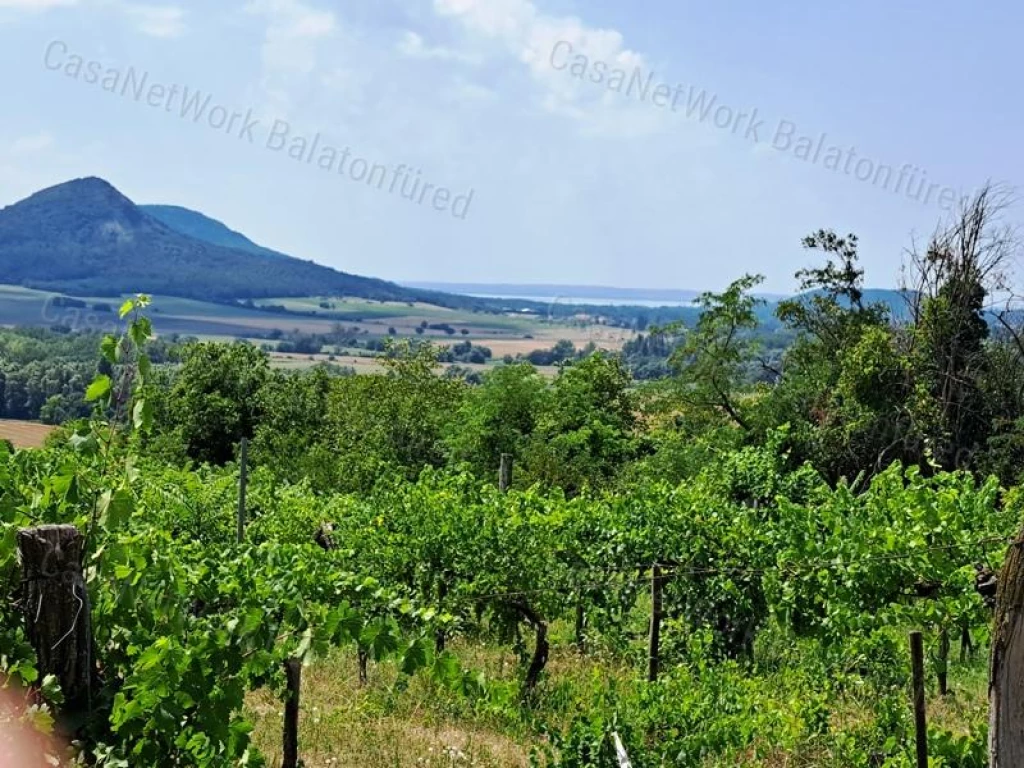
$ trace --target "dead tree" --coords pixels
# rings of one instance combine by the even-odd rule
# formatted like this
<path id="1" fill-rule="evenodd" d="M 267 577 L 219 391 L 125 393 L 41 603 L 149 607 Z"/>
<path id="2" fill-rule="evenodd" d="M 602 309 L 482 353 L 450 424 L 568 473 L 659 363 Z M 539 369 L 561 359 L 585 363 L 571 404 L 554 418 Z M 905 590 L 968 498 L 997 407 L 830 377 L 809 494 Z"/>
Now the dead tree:
<path id="1" fill-rule="evenodd" d="M 1006 320 L 1008 311 L 995 312 L 995 297 L 1007 293 L 1009 273 L 1020 254 L 1021 243 L 1015 228 L 1004 223 L 1006 211 L 1013 199 L 1009 189 L 988 184 L 967 200 L 933 236 L 924 252 L 911 250 L 901 283 L 915 331 L 906 338 L 913 348 L 906 351 L 923 361 L 918 375 L 926 385 L 936 410 L 937 424 L 929 430 L 935 459 L 943 469 L 952 470 L 970 466 L 975 446 L 984 444 L 991 431 L 992 416 L 987 412 L 981 383 L 989 368 L 990 354 L 986 342 L 991 333 L 985 313 L 994 313 L 1009 332 L 1013 330 Z M 1018 333 L 1014 338 L 1020 348 L 1022 338 Z"/>

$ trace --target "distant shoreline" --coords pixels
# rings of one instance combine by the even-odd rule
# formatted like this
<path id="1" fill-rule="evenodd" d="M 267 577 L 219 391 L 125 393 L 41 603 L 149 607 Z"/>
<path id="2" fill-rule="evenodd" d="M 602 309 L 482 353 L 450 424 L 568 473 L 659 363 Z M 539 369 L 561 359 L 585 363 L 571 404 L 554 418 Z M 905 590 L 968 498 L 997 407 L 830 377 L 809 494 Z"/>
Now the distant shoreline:
<path id="1" fill-rule="evenodd" d="M 442 291 L 483 298 L 517 299 L 555 303 L 593 305 L 680 306 L 691 306 L 701 292 L 690 289 L 655 289 L 553 284 L 470 283 L 421 281 L 399 282 L 404 287 L 422 290 Z M 773 300 L 783 298 L 783 295 L 763 294 L 762 298 Z"/>

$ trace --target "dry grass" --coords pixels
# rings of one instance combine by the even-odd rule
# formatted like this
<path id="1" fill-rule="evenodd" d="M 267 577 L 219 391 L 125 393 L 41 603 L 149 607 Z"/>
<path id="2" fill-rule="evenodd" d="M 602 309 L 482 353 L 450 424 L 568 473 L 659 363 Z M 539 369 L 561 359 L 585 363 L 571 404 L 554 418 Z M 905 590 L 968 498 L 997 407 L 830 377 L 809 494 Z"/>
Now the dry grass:
<path id="1" fill-rule="evenodd" d="M 0 439 L 9 439 L 16 448 L 39 448 L 43 446 L 46 437 L 53 431 L 55 427 L 34 422 L 0 419 Z"/>
<path id="2" fill-rule="evenodd" d="M 378 768 L 528 768 L 531 749 L 543 745 L 545 740 L 527 725 L 488 705 L 476 706 L 463 697 L 440 688 L 421 673 L 402 685 L 394 664 L 370 664 L 368 686 L 359 686 L 357 657 L 352 649 L 343 649 L 303 670 L 300 704 L 300 754 L 307 768 L 341 767 Z M 613 677 L 624 690 L 636 677 L 626 668 L 603 657 L 580 656 L 571 645 L 555 645 L 538 698 L 543 702 L 545 720 L 557 727 L 566 727 L 579 710 L 578 696 Z M 484 673 L 491 684 L 516 680 L 522 671 L 515 654 L 509 648 L 458 639 L 450 646 L 464 668 Z M 273 767 L 280 765 L 284 706 L 270 690 L 261 690 L 249 696 L 247 709 L 255 724 L 254 741 Z"/>
<path id="3" fill-rule="evenodd" d="M 447 713 L 441 701 L 446 696 L 421 676 L 414 678 L 406 691 L 398 692 L 394 687 L 398 677 L 392 664 L 370 665 L 370 683 L 365 687 L 359 686 L 356 657 L 352 651 L 345 651 L 304 669 L 300 702 L 300 754 L 307 768 L 404 768 L 409 765 L 425 768 L 528 768 L 529 745 L 504 733 L 471 713 Z M 255 724 L 254 741 L 273 767 L 280 765 L 283 719 L 283 706 L 270 691 L 262 690 L 252 695 L 247 704 Z"/>

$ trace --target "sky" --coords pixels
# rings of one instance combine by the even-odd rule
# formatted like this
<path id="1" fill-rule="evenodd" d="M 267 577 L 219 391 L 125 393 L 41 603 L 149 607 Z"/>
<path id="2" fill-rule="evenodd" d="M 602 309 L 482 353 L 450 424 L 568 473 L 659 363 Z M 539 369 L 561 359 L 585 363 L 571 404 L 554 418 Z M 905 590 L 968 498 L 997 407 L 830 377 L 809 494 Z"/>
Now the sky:
<path id="1" fill-rule="evenodd" d="M 895 287 L 906 249 L 921 243 L 965 196 L 989 180 L 1013 186 L 1024 181 L 1021 123 L 1019 32 L 1024 28 L 1024 5 L 1006 0 L 969 4 L 947 0 L 877 0 L 708 3 L 677 0 L 224 0 L 137 3 L 131 0 L 0 0 L 0 206 L 69 179 L 100 175 L 137 203 L 176 204 L 199 210 L 270 248 L 355 273 L 403 281 L 541 283 L 719 290 L 744 273 L 763 273 L 765 292 L 792 292 L 795 270 L 817 263 L 800 245 L 801 237 L 823 227 L 857 234 L 869 286 Z"/>

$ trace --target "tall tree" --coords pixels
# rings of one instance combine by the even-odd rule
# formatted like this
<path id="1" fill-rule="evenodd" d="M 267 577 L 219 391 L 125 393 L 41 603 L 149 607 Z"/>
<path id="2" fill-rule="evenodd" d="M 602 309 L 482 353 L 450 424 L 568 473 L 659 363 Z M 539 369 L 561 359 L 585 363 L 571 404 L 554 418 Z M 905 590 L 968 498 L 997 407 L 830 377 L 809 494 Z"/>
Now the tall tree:
<path id="1" fill-rule="evenodd" d="M 1009 268 L 1017 246 L 1013 230 L 1003 223 L 1003 214 L 1010 200 L 1006 191 L 987 185 L 965 203 L 951 221 L 934 234 L 923 254 L 912 250 L 905 279 L 911 291 L 913 316 L 915 321 L 915 367 L 921 383 L 916 415 L 927 436 L 933 460 L 945 470 L 970 466 L 991 435 L 991 418 L 981 384 L 989 368 L 989 353 L 986 342 L 990 334 L 986 313 L 994 296 L 1006 288 Z"/>
<path id="2" fill-rule="evenodd" d="M 748 364 L 753 360 L 757 345 L 750 332 L 757 328 L 758 321 L 755 308 L 764 301 L 751 295 L 751 290 L 763 281 L 763 276 L 746 275 L 731 284 L 722 294 L 705 292 L 697 300 L 701 313 L 693 328 L 688 330 L 678 323 L 666 329 L 668 333 L 682 333 L 684 342 L 670 356 L 670 365 L 676 373 L 682 399 L 689 405 L 719 411 L 744 430 L 750 429 L 741 404 L 741 393 L 748 381 Z"/>

